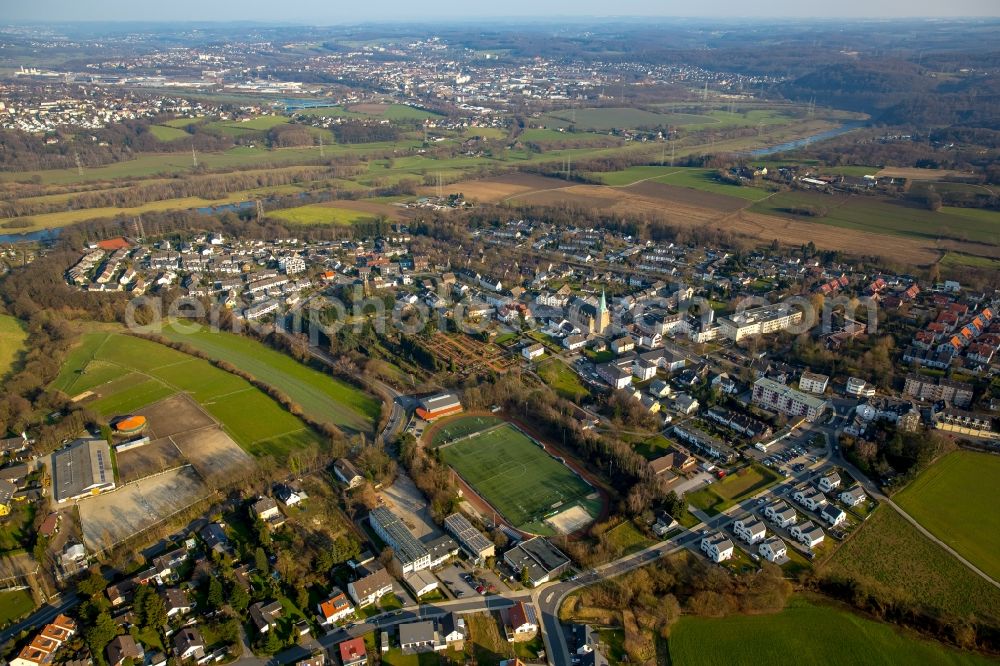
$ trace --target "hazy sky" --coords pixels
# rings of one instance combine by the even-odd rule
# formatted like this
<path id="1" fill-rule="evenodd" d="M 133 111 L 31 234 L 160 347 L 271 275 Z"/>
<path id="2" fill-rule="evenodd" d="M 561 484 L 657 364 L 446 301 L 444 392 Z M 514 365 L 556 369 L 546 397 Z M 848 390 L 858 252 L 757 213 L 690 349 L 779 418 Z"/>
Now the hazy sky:
<path id="1" fill-rule="evenodd" d="M 556 16 L 565 17 L 615 16 L 804 18 L 813 17 L 868 17 L 889 18 L 912 17 L 1000 17 L 1000 0 L 841 0 L 825 3 L 806 0 L 717 0 L 713 2 L 693 2 L 689 0 L 506 0 L 499 3 L 480 0 L 370 0 L 362 2 L 339 0 L 294 0 L 283 2 L 272 0 L 0 0 L 0 22 L 103 20 L 132 21 L 169 20 L 218 21 L 238 20 L 304 23 L 322 25 L 378 20 L 455 19 Z"/>

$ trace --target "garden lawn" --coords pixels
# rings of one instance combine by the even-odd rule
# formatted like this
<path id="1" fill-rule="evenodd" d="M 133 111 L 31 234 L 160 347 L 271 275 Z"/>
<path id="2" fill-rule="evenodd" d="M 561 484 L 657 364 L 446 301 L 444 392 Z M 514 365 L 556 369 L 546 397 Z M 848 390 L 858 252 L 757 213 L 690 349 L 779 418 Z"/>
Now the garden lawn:
<path id="1" fill-rule="evenodd" d="M 20 618 L 34 609 L 35 605 L 30 592 L 26 590 L 19 590 L 10 592 L 6 591 L 0 592 L 0 627 L 3 627 Z"/>
<path id="2" fill-rule="evenodd" d="M 761 465 L 753 464 L 693 492 L 684 495 L 688 503 L 703 510 L 710 515 L 715 515 L 734 505 L 740 501 L 755 494 L 779 481 L 780 477 L 773 471 Z"/>
<path id="3" fill-rule="evenodd" d="M 991 454 L 968 451 L 955 451 L 925 470 L 893 499 L 911 516 L 932 533 L 993 578 L 1000 579 L 1000 513 L 992 509 L 995 491 L 1000 485 L 1000 457 Z"/>
<path id="4" fill-rule="evenodd" d="M 556 391 L 561 397 L 576 402 L 590 395 L 587 389 L 580 380 L 577 374 L 561 361 L 554 358 L 550 358 L 541 362 L 537 367 L 537 372 L 544 382 Z"/>

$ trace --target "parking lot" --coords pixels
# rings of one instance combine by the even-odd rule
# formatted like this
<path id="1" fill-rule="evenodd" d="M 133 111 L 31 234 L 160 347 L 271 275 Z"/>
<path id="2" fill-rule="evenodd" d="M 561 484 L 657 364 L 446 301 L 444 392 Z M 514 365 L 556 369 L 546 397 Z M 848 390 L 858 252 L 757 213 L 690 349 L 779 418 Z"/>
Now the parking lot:
<path id="1" fill-rule="evenodd" d="M 468 598 L 475 597 L 477 593 L 474 587 L 468 583 L 464 576 L 469 576 L 468 572 L 460 568 L 454 564 L 450 564 L 436 574 L 453 597 L 460 598 Z"/>

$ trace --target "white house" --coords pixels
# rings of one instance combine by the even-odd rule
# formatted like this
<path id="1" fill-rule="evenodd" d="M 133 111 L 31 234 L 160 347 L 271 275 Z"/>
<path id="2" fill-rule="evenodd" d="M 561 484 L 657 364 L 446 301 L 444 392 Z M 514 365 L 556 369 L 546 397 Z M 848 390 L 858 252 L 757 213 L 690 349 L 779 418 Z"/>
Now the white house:
<path id="1" fill-rule="evenodd" d="M 340 589 L 334 588 L 331 593 L 330 598 L 318 605 L 319 617 L 321 624 L 331 625 L 353 614 L 354 608 L 346 596 Z"/>
<path id="2" fill-rule="evenodd" d="M 800 377 L 799 384 L 799 390 L 804 392 L 821 395 L 825 392 L 830 378 L 826 375 L 815 373 L 808 371 L 803 371 Z"/>
<path id="3" fill-rule="evenodd" d="M 544 345 L 537 343 L 522 348 L 522 356 L 528 360 L 532 360 L 536 358 L 541 357 L 544 353 Z"/>
<path id="4" fill-rule="evenodd" d="M 702 551 L 714 562 L 719 563 L 732 557 L 734 549 L 734 544 L 720 531 L 715 534 L 703 537 L 700 546 Z"/>
<path id="5" fill-rule="evenodd" d="M 764 540 L 766 537 L 766 527 L 764 522 L 753 516 L 747 516 L 735 521 L 733 529 L 736 536 L 745 542 L 752 545 Z"/>
<path id="6" fill-rule="evenodd" d="M 818 483 L 818 487 L 824 492 L 829 492 L 837 488 L 841 485 L 841 479 L 838 473 L 834 471 L 823 476 Z"/>
<path id="7" fill-rule="evenodd" d="M 613 340 L 610 344 L 611 348 L 614 353 L 619 355 L 635 349 L 635 344 L 631 337 L 626 336 Z"/>
<path id="8" fill-rule="evenodd" d="M 783 540 L 773 535 L 772 537 L 761 543 L 759 547 L 759 554 L 770 562 L 782 562 L 787 556 L 787 547 Z"/>
<path id="9" fill-rule="evenodd" d="M 673 390 L 667 382 L 663 380 L 657 379 L 650 384 L 647 391 L 653 396 L 659 398 L 669 397 L 673 394 Z"/>
<path id="10" fill-rule="evenodd" d="M 767 518 L 782 528 L 786 528 L 796 523 L 798 519 L 796 512 L 783 499 L 766 506 L 764 513 Z"/>
<path id="11" fill-rule="evenodd" d="M 814 511 L 825 505 L 827 501 L 823 493 L 816 489 L 809 487 L 797 489 L 793 495 L 793 500 L 808 509 Z"/>
<path id="12" fill-rule="evenodd" d="M 867 498 L 863 488 L 859 485 L 853 488 L 843 491 L 839 495 L 839 501 L 850 507 L 854 507 L 864 502 Z"/>
<path id="13" fill-rule="evenodd" d="M 862 379 L 855 377 L 850 377 L 845 388 L 845 394 L 858 397 L 871 397 L 875 395 L 875 387 L 869 384 Z"/>
<path id="14" fill-rule="evenodd" d="M 385 569 L 379 569 L 358 580 L 348 583 L 348 593 L 358 606 L 362 607 L 378 601 L 384 595 L 393 591 L 392 579 Z"/>
<path id="15" fill-rule="evenodd" d="M 632 363 L 632 373 L 640 382 L 649 380 L 655 378 L 658 365 L 655 361 L 646 360 L 639 358 Z"/>
<path id="16" fill-rule="evenodd" d="M 688 416 L 699 408 L 699 403 L 697 399 L 686 393 L 681 393 L 674 399 L 674 408 L 678 411 Z"/>
<path id="17" fill-rule="evenodd" d="M 821 527 L 810 521 L 792 526 L 789 531 L 792 536 L 801 543 L 812 549 L 824 540 L 825 535 Z"/>
<path id="18" fill-rule="evenodd" d="M 572 351 L 582 348 L 586 345 L 586 338 L 581 335 L 569 335 L 563 338 L 562 344 L 567 350 Z"/>
<path id="19" fill-rule="evenodd" d="M 832 504 L 826 504 L 820 511 L 821 516 L 832 528 L 840 524 L 846 520 L 846 515 L 844 511 Z"/>

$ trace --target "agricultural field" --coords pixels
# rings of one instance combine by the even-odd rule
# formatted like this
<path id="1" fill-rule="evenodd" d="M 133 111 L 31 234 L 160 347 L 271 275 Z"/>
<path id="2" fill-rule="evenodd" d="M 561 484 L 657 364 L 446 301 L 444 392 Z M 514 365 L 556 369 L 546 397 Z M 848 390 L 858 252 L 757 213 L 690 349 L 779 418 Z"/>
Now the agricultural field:
<path id="1" fill-rule="evenodd" d="M 1000 513 L 985 509 L 992 506 L 993 490 L 1000 485 L 1000 458 L 990 454 L 967 451 L 955 451 L 924 471 L 901 492 L 894 497 L 895 501 L 924 527 L 994 579 L 1000 578 Z"/>
<path id="2" fill-rule="evenodd" d="M 129 178 L 139 178 L 192 172 L 194 168 L 190 150 L 170 153 L 145 154 L 135 159 L 118 162 L 98 167 L 85 167 L 81 175 L 69 159 L 67 168 L 18 172 L 8 172 L 0 174 L 0 181 L 26 181 L 38 175 L 44 184 L 64 184 L 99 181 L 112 181 Z M 199 166 L 209 169 L 221 169 L 258 168 L 266 164 L 306 164 L 319 159 L 319 147 L 270 149 L 262 147 L 238 146 L 222 152 L 199 153 L 197 157 Z M 401 141 L 351 145 L 330 144 L 323 147 L 327 156 L 351 154 L 361 156 L 374 152 L 396 149 L 403 151 L 420 147 L 417 141 Z"/>
<path id="3" fill-rule="evenodd" d="M 182 129 L 163 124 L 165 125 L 152 125 L 149 130 L 157 140 L 164 142 L 170 142 L 189 137 L 189 133 Z"/>
<path id="4" fill-rule="evenodd" d="M 312 225 L 322 225 L 349 226 L 353 224 L 372 220 L 375 217 L 356 210 L 321 204 L 311 204 L 303 206 L 273 211 L 268 213 L 268 217 L 293 224 Z"/>
<path id="5" fill-rule="evenodd" d="M 5 315 L 0 315 L 0 378 L 4 378 L 13 368 L 19 355 L 23 350 L 27 337 L 27 333 L 22 322 L 13 316 Z"/>
<path id="6" fill-rule="evenodd" d="M 837 607 L 815 602 L 795 596 L 789 606 L 779 613 L 767 615 L 739 615 L 722 618 L 684 616 L 672 627 L 668 643 L 671 661 L 676 664 L 713 666 L 718 663 L 756 665 L 766 663 L 787 663 L 792 654 L 796 663 L 811 664 L 834 663 L 870 666 L 893 666 L 900 664 L 985 665 L 993 661 L 985 657 L 957 650 L 913 635 L 899 632 L 892 626 L 867 619 Z"/>
<path id="7" fill-rule="evenodd" d="M 698 168 L 659 166 L 638 166 L 615 172 L 587 174 L 592 177 L 600 179 L 603 184 L 615 187 L 629 187 L 645 181 L 652 181 L 665 184 L 735 197 L 753 202 L 766 198 L 771 193 L 764 189 L 750 186 L 742 186 L 724 182 L 717 178 L 716 170 Z"/>
<path id="8" fill-rule="evenodd" d="M 222 331 L 213 331 L 203 326 L 194 332 L 166 326 L 162 334 L 172 340 L 192 347 L 214 359 L 227 362 L 254 376 L 259 380 L 282 391 L 302 407 L 303 413 L 316 422 L 327 422 L 347 430 L 366 432 L 371 430 L 380 410 L 380 403 L 356 387 L 303 364 L 288 356 L 249 338 Z"/>
<path id="9" fill-rule="evenodd" d="M 719 122 L 709 116 L 680 113 L 658 113 L 631 108 L 592 108 L 588 109 L 564 110 L 550 113 L 542 118 L 547 126 L 556 128 L 574 126 L 580 129 L 603 131 L 614 129 L 650 128 L 677 125 L 715 124 Z"/>
<path id="10" fill-rule="evenodd" d="M 208 130 L 231 136 L 241 136 L 258 133 L 263 133 L 273 128 L 281 125 L 288 124 L 289 120 L 287 117 L 270 115 L 272 116 L 259 116 L 246 121 L 219 121 L 207 123 L 204 127 Z"/>
<path id="11" fill-rule="evenodd" d="M 562 397 L 575 402 L 589 396 L 590 393 L 581 381 L 576 373 L 560 360 L 551 358 L 538 363 L 537 372 L 541 379 Z"/>
<path id="12" fill-rule="evenodd" d="M 50 387 L 71 396 L 86 395 L 87 406 L 106 416 L 129 413 L 177 393 L 186 393 L 205 409 L 244 450 L 255 456 L 271 455 L 280 460 L 299 447 L 322 442 L 316 434 L 272 399 L 243 379 L 215 367 L 208 362 L 153 342 L 118 333 L 92 332 L 83 334 L 81 343 L 70 351 L 60 373 Z"/>
<path id="13" fill-rule="evenodd" d="M 119 216 L 134 216 L 149 212 L 159 212 L 173 210 L 189 210 L 235 204 L 241 203 L 260 196 L 289 191 L 288 186 L 280 186 L 272 188 L 263 188 L 232 193 L 224 197 L 209 200 L 199 197 L 182 197 L 150 202 L 132 207 L 114 207 L 84 208 L 34 215 L 22 218 L 14 218 L 0 219 L 0 228 L 16 220 L 30 223 L 16 228 L 17 233 L 36 231 L 40 229 L 55 228 L 89 220 Z"/>
<path id="14" fill-rule="evenodd" d="M 844 229 L 873 232 L 886 235 L 932 240 L 944 238 L 1000 246 L 1000 212 L 986 210 L 945 207 L 936 212 L 902 203 L 874 197 L 855 197 L 798 191 L 779 193 L 754 205 L 751 210 L 765 214 L 791 218 L 816 224 L 833 226 Z M 825 209 L 827 214 L 821 217 L 806 217 L 790 213 L 791 208 L 809 206 Z"/>
<path id="15" fill-rule="evenodd" d="M 859 530 L 839 548 L 826 565 L 832 573 L 848 575 L 863 580 L 873 581 L 893 590 L 916 603 L 938 608 L 957 616 L 971 615 L 1000 618 L 1000 590 L 982 579 L 941 548 L 925 537 L 914 527 L 890 507 L 883 506 L 875 511 Z"/>
<path id="16" fill-rule="evenodd" d="M 347 107 L 341 106 L 319 107 L 297 110 L 293 113 L 300 115 L 327 117 L 359 118 L 377 117 L 392 121 L 418 121 L 438 117 L 435 113 L 403 104 L 379 104 L 361 104 L 351 105 Z"/>
<path id="17" fill-rule="evenodd" d="M 567 508 L 593 492 L 592 487 L 572 471 L 551 456 L 522 432 L 508 423 L 494 427 L 462 441 L 439 448 L 442 459 L 456 470 L 469 484 L 516 527 L 539 521 L 557 508 Z"/>
<path id="18" fill-rule="evenodd" d="M 1000 259 L 994 259 L 961 253 L 951 252 L 947 252 L 941 259 L 939 263 L 941 267 L 946 269 L 969 268 L 987 269 L 1000 271 Z"/>
<path id="19" fill-rule="evenodd" d="M 778 474 L 762 465 L 753 464 L 732 473 L 712 484 L 685 495 L 686 502 L 701 509 L 710 515 L 715 515 L 745 499 L 778 482 L 780 478 Z"/>

